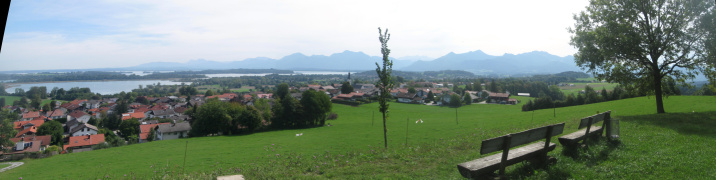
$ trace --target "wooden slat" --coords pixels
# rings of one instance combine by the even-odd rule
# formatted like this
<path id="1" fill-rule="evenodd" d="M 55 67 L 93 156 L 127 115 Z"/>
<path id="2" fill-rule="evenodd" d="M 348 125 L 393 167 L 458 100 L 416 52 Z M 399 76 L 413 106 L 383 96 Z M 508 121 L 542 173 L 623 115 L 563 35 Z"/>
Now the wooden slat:
<path id="1" fill-rule="evenodd" d="M 479 176 L 491 173 L 499 169 L 499 166 L 502 155 L 502 152 L 497 154 L 491 155 L 489 156 L 463 163 L 457 165 L 459 171 L 463 177 L 468 178 L 478 178 Z M 510 150 L 508 154 L 507 165 L 510 165 L 521 162 L 528 159 L 537 157 L 542 155 L 543 149 L 545 142 L 539 141 L 529 145 L 514 149 Z M 556 148 L 556 143 L 550 143 L 547 151 L 551 151 Z"/>
<path id="2" fill-rule="evenodd" d="M 606 113 L 611 111 L 606 111 L 608 112 L 605 112 L 590 116 L 591 117 L 595 118 L 594 119 L 590 125 L 588 122 L 589 117 L 588 117 L 581 119 L 578 129 L 581 129 L 586 127 L 597 123 L 603 121 L 606 116 Z"/>
<path id="3" fill-rule="evenodd" d="M 576 145 L 578 141 L 582 140 L 585 137 L 586 129 L 582 129 L 567 135 L 562 136 L 558 138 L 559 141 L 561 145 L 572 147 Z M 593 125 L 590 129 L 590 135 L 600 134 L 603 129 L 602 127 L 594 126 Z"/>
<path id="4" fill-rule="evenodd" d="M 546 138 L 547 134 L 546 135 L 548 126 L 545 126 L 511 134 L 512 138 L 509 148 L 515 147 L 542 139 Z M 482 143 L 480 154 L 485 154 L 502 150 L 505 136 L 495 138 L 482 141 Z M 554 126 L 553 131 L 551 136 L 560 135 L 563 131 L 564 127 L 564 123 L 559 123 L 561 124 L 551 125 Z"/>

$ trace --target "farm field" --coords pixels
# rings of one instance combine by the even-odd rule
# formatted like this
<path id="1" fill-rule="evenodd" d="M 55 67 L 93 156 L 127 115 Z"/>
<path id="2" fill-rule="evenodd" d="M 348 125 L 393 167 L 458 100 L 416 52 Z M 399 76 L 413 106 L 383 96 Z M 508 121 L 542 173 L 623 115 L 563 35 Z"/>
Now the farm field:
<path id="1" fill-rule="evenodd" d="M 520 105 L 475 104 L 458 108 L 456 121 L 456 108 L 391 103 L 388 123 L 389 149 L 384 151 L 381 120 L 375 103 L 354 107 L 334 104 L 334 111 L 339 115 L 337 120 L 327 121 L 331 126 L 306 129 L 269 131 L 247 135 L 206 137 L 153 142 L 100 150 L 56 156 L 44 159 L 24 160 L 25 165 L 0 174 L 2 177 L 38 179 L 93 179 L 107 177 L 115 179 L 134 177 L 142 179 L 155 178 L 183 178 L 182 170 L 192 179 L 209 179 L 228 174 L 243 174 L 250 179 L 305 179 L 328 178 L 351 179 L 379 178 L 398 179 L 461 179 L 456 169 L 456 164 L 481 157 L 477 149 L 481 140 L 548 124 L 566 122 L 565 134 L 576 130 L 576 123 L 579 118 L 612 109 L 612 116 L 622 120 L 622 145 L 615 147 L 599 144 L 575 158 L 562 155 L 561 145 L 549 154 L 559 158 L 554 168 L 532 170 L 527 166 L 510 166 L 508 174 L 517 178 L 551 179 L 584 178 L 588 179 L 621 178 L 641 178 L 645 172 L 650 178 L 687 177 L 713 177 L 716 173 L 710 169 L 703 169 L 714 163 L 716 149 L 706 148 L 708 144 L 716 144 L 715 132 L 704 127 L 714 127 L 714 114 L 716 98 L 699 96 L 672 96 L 664 100 L 667 114 L 655 115 L 654 98 L 642 97 L 579 106 L 523 112 Z M 82 171 L 69 171 L 58 166 L 73 167 Z M 186 154 L 186 169 L 181 168 Z M 529 97 L 515 97 L 525 102 Z M 699 167 L 690 171 L 684 167 Z M 673 123 L 687 124 L 673 127 Z M 420 118 L 424 123 L 415 123 Z M 690 152 L 695 154 L 679 155 Z"/>
<path id="2" fill-rule="evenodd" d="M 14 101 L 19 100 L 22 98 L 18 96 L 0 96 L 0 98 L 4 98 L 5 100 L 5 104 L 8 105 L 12 105 Z"/>
<path id="3" fill-rule="evenodd" d="M 569 84 L 574 84 L 574 86 L 561 86 L 559 87 L 565 95 L 573 94 L 577 95 L 576 94 L 585 89 L 586 86 L 588 85 L 594 89 L 595 91 L 599 91 L 603 88 L 604 88 L 609 91 L 613 90 L 615 86 L 616 87 L 617 83 L 566 83 Z"/>

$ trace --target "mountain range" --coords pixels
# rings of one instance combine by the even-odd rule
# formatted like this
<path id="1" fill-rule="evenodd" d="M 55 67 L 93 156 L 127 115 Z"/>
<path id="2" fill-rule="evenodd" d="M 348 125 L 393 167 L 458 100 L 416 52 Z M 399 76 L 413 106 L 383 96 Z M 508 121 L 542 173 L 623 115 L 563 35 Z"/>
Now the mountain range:
<path id="1" fill-rule="evenodd" d="M 567 71 L 581 71 L 575 64 L 572 56 L 561 57 L 540 51 L 536 51 L 520 54 L 505 54 L 501 56 L 492 56 L 479 50 L 459 54 L 451 52 L 441 57 L 431 60 L 423 56 L 409 56 L 398 58 L 390 58 L 394 61 L 393 69 L 404 71 L 429 71 L 452 70 L 462 70 L 474 73 L 478 75 L 497 74 L 524 74 L 557 73 Z M 264 57 L 251 58 L 240 61 L 221 62 L 198 59 L 184 63 L 172 62 L 153 62 L 131 67 L 123 68 L 127 70 L 158 71 L 223 69 L 271 69 L 329 71 L 364 71 L 376 69 L 375 63 L 382 61 L 380 56 L 370 56 L 362 52 L 345 51 L 327 56 L 323 55 L 313 55 L 309 56 L 299 53 L 292 54 L 279 59 L 275 59 Z"/>

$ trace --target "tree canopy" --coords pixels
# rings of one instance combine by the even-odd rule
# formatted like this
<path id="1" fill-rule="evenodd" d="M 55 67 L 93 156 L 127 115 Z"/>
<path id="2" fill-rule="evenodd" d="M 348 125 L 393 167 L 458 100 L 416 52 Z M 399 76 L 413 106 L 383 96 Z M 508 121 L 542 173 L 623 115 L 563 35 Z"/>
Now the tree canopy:
<path id="1" fill-rule="evenodd" d="M 37 135 L 51 135 L 51 144 L 56 145 L 61 145 L 63 141 L 62 141 L 64 130 L 63 126 L 60 122 L 54 121 L 50 121 L 43 123 L 37 130 Z"/>
<path id="2" fill-rule="evenodd" d="M 569 31 L 573 34 L 570 44 L 579 50 L 574 56 L 577 64 L 592 73 L 598 78 L 622 84 L 627 88 L 636 89 L 656 96 L 657 113 L 665 113 L 662 97 L 664 93 L 662 87 L 664 78 L 670 76 L 681 82 L 694 77 L 698 69 L 705 66 L 705 58 L 704 53 L 708 44 L 707 38 L 709 30 L 704 30 L 700 24 L 706 19 L 713 16 L 713 9 L 714 1 L 662 0 L 651 1 L 640 0 L 591 0 L 586 10 L 574 16 L 575 24 Z"/>

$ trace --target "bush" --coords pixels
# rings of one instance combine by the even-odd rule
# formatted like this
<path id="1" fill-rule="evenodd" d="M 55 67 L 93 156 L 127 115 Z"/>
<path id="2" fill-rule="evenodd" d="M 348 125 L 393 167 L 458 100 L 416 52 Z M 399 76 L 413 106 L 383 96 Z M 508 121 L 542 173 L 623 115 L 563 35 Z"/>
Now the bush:
<path id="1" fill-rule="evenodd" d="M 338 115 L 335 113 L 330 113 L 328 117 L 326 118 L 329 120 L 334 120 L 338 118 Z"/>

